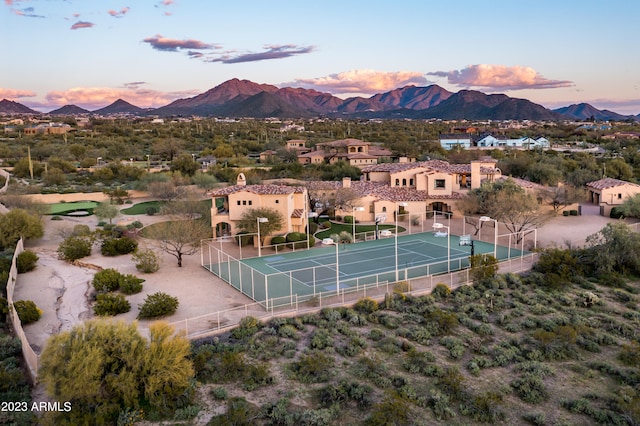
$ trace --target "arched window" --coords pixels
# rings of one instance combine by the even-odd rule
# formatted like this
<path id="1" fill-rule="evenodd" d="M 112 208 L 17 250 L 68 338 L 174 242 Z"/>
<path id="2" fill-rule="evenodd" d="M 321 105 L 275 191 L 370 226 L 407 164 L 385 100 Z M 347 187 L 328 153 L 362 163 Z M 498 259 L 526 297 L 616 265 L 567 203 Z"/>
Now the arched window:
<path id="1" fill-rule="evenodd" d="M 412 177 L 409 182 L 410 187 L 411 186 L 414 186 L 414 180 Z"/>
<path id="2" fill-rule="evenodd" d="M 402 181 L 402 186 L 406 186 L 406 179 L 405 177 Z"/>
<path id="3" fill-rule="evenodd" d="M 400 184 L 400 180 L 398 179 L 396 179 L 395 184 L 395 186 L 399 186 Z"/>
<path id="4" fill-rule="evenodd" d="M 383 207 L 382 210 L 383 213 L 386 213 L 387 210 L 386 207 Z"/>

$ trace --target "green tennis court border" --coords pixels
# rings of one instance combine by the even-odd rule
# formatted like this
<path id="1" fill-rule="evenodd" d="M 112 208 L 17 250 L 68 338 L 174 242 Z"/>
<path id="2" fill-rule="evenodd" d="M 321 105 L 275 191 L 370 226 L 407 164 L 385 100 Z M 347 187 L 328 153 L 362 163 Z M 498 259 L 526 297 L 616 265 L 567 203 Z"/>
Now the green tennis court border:
<path id="1" fill-rule="evenodd" d="M 267 255 L 239 260 L 223 252 L 212 244 L 203 244 L 202 266 L 252 299 L 269 307 L 274 299 L 307 300 L 314 297 L 322 297 L 351 289 L 357 290 L 390 282 L 396 282 L 461 270 L 469 267 L 470 246 L 459 246 L 460 237 L 455 235 L 439 237 L 433 231 L 397 236 L 397 258 L 395 236 L 376 240 L 347 244 L 331 245 L 323 245 L 307 250 Z M 474 240 L 474 254 L 495 254 L 499 261 L 522 256 L 530 252 L 519 249 Z M 203 252 L 208 246 L 208 254 Z M 336 265 L 336 252 L 339 260 Z"/>

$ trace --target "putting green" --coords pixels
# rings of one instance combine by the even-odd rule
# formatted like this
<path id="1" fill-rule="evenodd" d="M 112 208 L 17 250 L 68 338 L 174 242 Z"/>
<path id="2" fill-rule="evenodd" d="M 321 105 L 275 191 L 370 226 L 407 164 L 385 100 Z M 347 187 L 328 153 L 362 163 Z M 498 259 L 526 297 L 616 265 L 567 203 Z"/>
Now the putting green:
<path id="1" fill-rule="evenodd" d="M 48 214 L 55 215 L 66 215 L 70 213 L 79 211 L 83 210 L 87 211 L 91 214 L 93 210 L 99 203 L 94 201 L 80 201 L 82 202 L 77 202 L 57 203 L 48 205 L 49 210 Z"/>

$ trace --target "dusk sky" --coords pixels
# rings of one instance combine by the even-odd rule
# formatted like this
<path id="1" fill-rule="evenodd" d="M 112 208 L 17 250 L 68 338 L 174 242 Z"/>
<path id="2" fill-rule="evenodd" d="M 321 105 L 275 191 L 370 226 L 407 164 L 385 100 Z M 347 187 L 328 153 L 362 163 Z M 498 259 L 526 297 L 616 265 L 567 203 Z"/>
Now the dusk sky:
<path id="1" fill-rule="evenodd" d="M 510 0 L 382 1 L 376 0 L 270 1 L 122 0 L 2 0 L 0 15 L 0 99 L 6 98 L 45 112 L 71 103 L 90 110 L 101 108 L 120 98 L 140 107 L 159 107 L 179 98 L 192 97 L 233 78 L 247 79 L 257 83 L 316 89 L 341 97 L 368 96 L 408 85 L 425 86 L 435 83 L 452 92 L 470 89 L 522 98 L 553 108 L 584 102 L 624 114 L 640 114 L 639 0 L 580 1 L 546 0 L 526 1 Z"/>

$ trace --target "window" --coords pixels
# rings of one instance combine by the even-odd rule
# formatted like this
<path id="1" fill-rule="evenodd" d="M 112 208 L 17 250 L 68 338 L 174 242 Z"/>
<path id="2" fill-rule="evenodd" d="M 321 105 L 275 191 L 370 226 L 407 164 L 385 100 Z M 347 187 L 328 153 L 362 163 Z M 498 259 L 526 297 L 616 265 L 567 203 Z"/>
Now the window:
<path id="1" fill-rule="evenodd" d="M 402 179 L 402 186 L 406 186 L 406 179 Z"/>
<path id="2" fill-rule="evenodd" d="M 243 200 L 242 203 L 242 205 L 247 205 L 247 201 L 245 200 Z"/>
<path id="3" fill-rule="evenodd" d="M 277 198 L 275 201 L 275 204 L 279 204 L 279 200 Z"/>
<path id="4" fill-rule="evenodd" d="M 435 182 L 435 188 L 438 189 L 444 189 L 445 187 L 445 180 L 443 179 L 436 179 Z"/>
<path id="5" fill-rule="evenodd" d="M 412 177 L 409 181 L 409 185 L 412 186 L 414 186 L 414 180 Z"/>
<path id="6" fill-rule="evenodd" d="M 399 186 L 400 185 L 400 181 L 401 180 L 397 179 L 395 181 L 395 186 Z"/>
<path id="7" fill-rule="evenodd" d="M 241 205 L 241 201 L 239 199 L 237 202 L 238 207 L 239 206 Z"/>
<path id="8" fill-rule="evenodd" d="M 252 205 L 252 200 L 249 200 L 248 203 L 250 205 Z"/>
<path id="9" fill-rule="evenodd" d="M 387 210 L 386 207 L 383 207 L 382 210 L 383 213 L 386 213 Z"/>
<path id="10" fill-rule="evenodd" d="M 618 199 L 622 199 L 622 195 L 620 192 L 618 195 Z"/>

